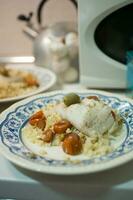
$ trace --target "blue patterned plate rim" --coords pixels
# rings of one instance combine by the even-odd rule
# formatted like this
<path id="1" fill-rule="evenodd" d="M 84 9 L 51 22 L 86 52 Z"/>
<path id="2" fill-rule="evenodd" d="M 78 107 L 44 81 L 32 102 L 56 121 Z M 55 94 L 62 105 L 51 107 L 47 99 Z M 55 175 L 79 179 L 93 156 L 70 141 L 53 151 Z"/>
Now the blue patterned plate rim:
<path id="1" fill-rule="evenodd" d="M 109 154 L 101 157 L 81 161 L 80 163 L 67 162 L 46 158 L 42 158 L 41 156 L 37 156 L 34 158 L 30 158 L 30 152 L 24 145 L 21 139 L 21 130 L 32 113 L 46 104 L 51 101 L 57 101 L 69 91 L 56 91 L 38 95 L 30 97 L 17 103 L 16 103 L 4 111 L 0 116 L 1 125 L 0 128 L 0 152 L 9 160 L 15 164 L 21 167 L 34 171 L 45 173 L 70 175 L 77 174 L 92 173 L 97 171 L 101 171 L 115 167 L 123 164 L 129 161 L 133 158 L 133 101 L 130 99 L 120 95 L 97 90 L 78 90 L 77 93 L 82 97 L 89 95 L 96 95 L 100 96 L 103 100 L 111 105 L 111 106 L 119 111 L 121 116 L 122 116 L 127 129 L 127 134 L 125 139 L 123 143 L 116 150 Z"/>

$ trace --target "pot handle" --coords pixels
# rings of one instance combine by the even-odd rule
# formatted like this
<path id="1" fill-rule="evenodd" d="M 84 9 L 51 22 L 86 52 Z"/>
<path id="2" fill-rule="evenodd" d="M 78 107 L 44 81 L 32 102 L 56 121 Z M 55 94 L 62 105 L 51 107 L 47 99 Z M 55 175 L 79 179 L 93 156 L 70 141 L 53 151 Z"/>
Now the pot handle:
<path id="1" fill-rule="evenodd" d="M 37 21 L 40 26 L 41 26 L 42 20 L 41 16 L 42 12 L 42 9 L 44 5 L 48 0 L 42 0 L 39 5 L 37 11 Z M 76 0 L 70 0 L 68 1 L 72 2 L 76 9 L 78 8 L 78 5 Z"/>

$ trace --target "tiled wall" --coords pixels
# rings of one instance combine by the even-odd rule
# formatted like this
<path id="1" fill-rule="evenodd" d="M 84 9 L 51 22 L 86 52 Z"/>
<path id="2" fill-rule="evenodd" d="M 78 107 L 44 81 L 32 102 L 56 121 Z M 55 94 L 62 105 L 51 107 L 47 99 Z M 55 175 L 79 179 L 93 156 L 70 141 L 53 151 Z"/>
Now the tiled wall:
<path id="1" fill-rule="evenodd" d="M 22 33 L 22 30 L 25 24 L 21 22 L 16 19 L 18 15 L 18 14 L 22 13 L 26 14 L 30 12 L 28 11 L 33 11 L 35 14 L 33 17 L 33 22 L 36 22 L 36 14 L 37 5 L 38 5 L 40 1 L 38 0 L 0 0 L 0 56 L 30 55 L 32 55 L 32 41 L 28 38 Z M 59 21 L 73 20 L 75 21 L 77 17 L 76 12 L 73 6 L 69 1 L 70 0 L 49 0 L 43 9 L 43 17 L 42 15 L 44 25 L 46 24 L 53 23 Z"/>

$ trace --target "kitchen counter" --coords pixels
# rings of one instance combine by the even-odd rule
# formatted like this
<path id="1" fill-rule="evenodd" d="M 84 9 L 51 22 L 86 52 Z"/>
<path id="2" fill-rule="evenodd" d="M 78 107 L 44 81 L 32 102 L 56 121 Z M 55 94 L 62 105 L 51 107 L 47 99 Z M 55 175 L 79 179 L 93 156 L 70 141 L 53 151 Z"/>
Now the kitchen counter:
<path id="1" fill-rule="evenodd" d="M 0 198 L 9 198 L 27 200 L 41 200 L 45 199 L 50 200 L 90 200 L 112 200 L 116 199 L 118 200 L 133 199 L 133 171 L 132 173 L 133 165 L 133 161 L 116 168 L 102 172 L 93 174 L 72 176 L 50 175 L 32 172 L 18 167 L 11 163 L 7 160 L 1 155 L 0 156 Z M 84 88 L 78 84 L 74 84 L 72 85 L 67 85 L 63 88 L 66 90 L 73 90 L 71 91 Z M 50 90 L 57 89 L 56 87 Z M 4 106 L 6 107 L 10 105 L 9 104 Z"/>

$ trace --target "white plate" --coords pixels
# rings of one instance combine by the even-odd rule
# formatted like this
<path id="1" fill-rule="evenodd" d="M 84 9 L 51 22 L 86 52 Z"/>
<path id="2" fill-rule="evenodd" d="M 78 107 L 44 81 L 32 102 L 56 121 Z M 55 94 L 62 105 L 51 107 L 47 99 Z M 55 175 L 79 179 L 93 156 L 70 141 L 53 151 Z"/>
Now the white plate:
<path id="1" fill-rule="evenodd" d="M 11 65 L 6 65 L 6 67 L 10 69 L 10 68 L 13 69 L 29 72 L 36 76 L 38 81 L 39 81 L 39 87 L 35 90 L 20 96 L 12 97 L 8 98 L 0 99 L 0 103 L 5 103 L 10 102 L 17 101 L 21 99 L 23 99 L 30 96 L 40 93 L 47 90 L 48 89 L 54 85 L 56 81 L 56 77 L 54 73 L 51 71 L 47 69 L 37 66 L 36 66 L 33 64 L 9 64 Z"/>
<path id="2" fill-rule="evenodd" d="M 79 174 L 90 173 L 104 170 L 118 166 L 125 163 L 133 158 L 133 103 L 130 99 L 117 95 L 100 91 L 92 90 L 84 91 L 78 91 L 77 93 L 82 97 L 90 95 L 96 95 L 100 96 L 103 100 L 119 112 L 124 121 L 124 127 L 122 136 L 116 145 L 116 148 L 113 152 L 106 155 L 95 158 L 86 158 L 81 155 L 78 158 L 78 162 L 73 162 L 73 158 L 68 161 L 70 162 L 66 162 L 66 159 L 63 159 L 61 150 L 54 147 L 45 157 L 37 156 L 34 158 L 30 158 L 31 152 L 29 149 L 31 146 L 27 148 L 22 137 L 21 132 L 27 121 L 32 114 L 34 112 L 45 105 L 50 102 L 57 101 L 63 97 L 67 92 L 61 91 L 52 92 L 34 96 L 16 103 L 6 110 L 0 115 L 1 126 L 0 127 L 0 152 L 2 152 L 4 156 L 12 162 L 22 167 L 27 169 L 44 173 L 57 174 L 65 174 L 63 175 L 72 174 Z M 75 161 L 77 157 L 73 157 Z"/>

